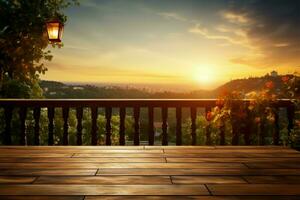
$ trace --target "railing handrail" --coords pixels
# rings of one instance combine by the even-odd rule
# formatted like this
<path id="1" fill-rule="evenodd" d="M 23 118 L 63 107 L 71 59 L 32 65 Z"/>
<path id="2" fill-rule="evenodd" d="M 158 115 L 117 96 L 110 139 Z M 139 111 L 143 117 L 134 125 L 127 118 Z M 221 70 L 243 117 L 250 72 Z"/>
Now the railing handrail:
<path id="1" fill-rule="evenodd" d="M 118 107 L 122 106 L 127 107 L 136 107 L 134 106 L 143 107 L 149 107 L 147 106 L 158 107 L 164 106 L 171 107 L 176 107 L 178 106 L 185 107 L 198 106 L 196 107 L 210 106 L 214 106 L 219 99 L 121 99 L 116 99 L 0 99 L 0 106 L 6 106 L 10 105 L 17 106 L 38 106 L 42 107 L 55 106 L 57 107 L 62 106 L 67 106 L 71 107 L 80 105 L 84 107 L 88 107 L 92 106 L 96 104 L 100 106 L 107 106 Z M 278 100 L 271 102 L 275 105 L 286 107 L 292 105 L 292 99 L 276 99 Z M 232 101 L 237 103 L 254 101 L 256 99 L 232 99 Z"/>

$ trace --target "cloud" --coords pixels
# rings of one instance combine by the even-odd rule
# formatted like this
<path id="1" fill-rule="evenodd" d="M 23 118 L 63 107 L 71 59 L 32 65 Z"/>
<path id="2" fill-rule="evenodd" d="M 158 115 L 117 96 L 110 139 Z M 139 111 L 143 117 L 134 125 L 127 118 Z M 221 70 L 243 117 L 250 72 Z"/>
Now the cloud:
<path id="1" fill-rule="evenodd" d="M 251 21 L 247 16 L 246 14 L 242 14 L 231 12 L 223 12 L 222 15 L 223 18 L 228 20 L 229 22 L 237 24 L 249 24 Z"/>
<path id="2" fill-rule="evenodd" d="M 161 12 L 156 14 L 158 14 L 158 15 L 163 17 L 167 19 L 171 19 L 184 22 L 188 21 L 186 18 L 176 13 L 172 12 Z"/>
<path id="3" fill-rule="evenodd" d="M 187 31 L 194 34 L 198 34 L 208 39 L 215 40 L 223 40 L 223 43 L 219 45 L 224 46 L 226 46 L 230 44 L 238 45 L 246 47 L 250 49 L 252 48 L 248 43 L 247 38 L 242 30 L 236 30 L 228 28 L 220 27 L 216 28 L 217 32 L 214 32 L 204 27 L 199 24 L 196 24 L 191 28 Z M 229 33 L 227 35 L 223 34 L 225 33 Z M 225 43 L 224 42 L 224 41 L 228 43 L 227 44 Z"/>
<path id="4" fill-rule="evenodd" d="M 300 63 L 300 59 L 299 55 L 300 51 L 300 2 L 292 0 L 257 0 L 242 3 L 236 0 L 234 5 L 227 11 L 227 15 L 223 15 L 223 18 L 229 22 L 239 23 L 241 29 L 246 33 L 249 43 L 256 48 L 259 53 L 265 55 L 262 59 L 256 58 L 256 63 L 258 63 L 262 66 L 266 66 L 273 67 L 277 65 L 294 64 L 298 65 Z M 245 59 L 232 59 L 236 63 L 253 65 L 253 61 L 249 60 L 246 63 Z M 249 57 L 249 55 L 244 55 L 244 57 Z"/>
<path id="5" fill-rule="evenodd" d="M 280 65 L 299 65 L 300 61 L 299 55 L 300 51 L 300 1 L 288 0 L 264 0 L 242 1 L 233 0 L 228 9 L 219 12 L 219 15 L 221 24 L 214 27 L 214 29 L 196 24 L 188 30 L 191 33 L 200 35 L 208 39 L 217 40 L 221 40 L 220 46 L 237 45 L 244 47 L 248 50 L 246 54 L 236 56 L 230 59 L 231 63 L 246 65 L 254 67 L 272 67 Z"/>

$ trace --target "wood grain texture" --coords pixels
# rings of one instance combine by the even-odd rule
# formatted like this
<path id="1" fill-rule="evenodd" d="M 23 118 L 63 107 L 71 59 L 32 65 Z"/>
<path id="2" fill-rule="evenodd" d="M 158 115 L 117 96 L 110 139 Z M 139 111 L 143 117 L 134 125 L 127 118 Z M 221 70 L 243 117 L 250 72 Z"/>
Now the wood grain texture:
<path id="1" fill-rule="evenodd" d="M 88 196 L 84 199 L 87 200 L 142 200 L 140 199 L 147 200 L 299 200 L 299 196 Z"/>
<path id="2" fill-rule="evenodd" d="M 159 193 L 161 195 L 209 195 L 208 191 L 204 185 L 44 185 L 40 184 L 32 185 L 23 185 L 0 185 L 0 195 L 29 195 L 27 194 L 36 195 L 154 195 Z"/>
<path id="3" fill-rule="evenodd" d="M 16 162 L 11 163 L 0 163 L 0 169 L 8 169 L 6 168 L 15 169 L 30 169 L 51 168 L 56 169 L 67 168 L 78 169 L 76 168 L 87 169 L 95 169 L 102 168 L 100 169 L 113 168 L 123 168 L 146 169 L 158 169 L 156 168 L 165 169 L 165 168 L 172 169 L 184 169 L 207 168 L 220 169 L 224 168 L 231 169 L 246 169 L 247 167 L 241 163 L 201 163 L 197 164 L 191 163 L 138 163 L 115 163 L 113 162 L 109 163 L 87 162 L 83 163 L 77 162 L 68 162 L 64 163 L 54 162 L 46 162 L 48 163 L 42 162 L 22 162 L 24 163 Z"/>
<path id="4" fill-rule="evenodd" d="M 213 195 L 300 195 L 300 185 L 294 184 L 293 185 L 289 184 L 220 184 L 210 185 L 206 185 Z"/>
<path id="5" fill-rule="evenodd" d="M 51 176 L 42 176 L 37 178 L 34 184 L 89 184 L 87 185 L 94 184 L 106 185 L 110 184 L 141 185 L 165 185 L 172 184 L 169 176 L 82 176 L 78 177 L 70 176 L 57 176 L 59 177 Z M 1 176 L 0 178 L 0 183 L 1 181 Z"/>
<path id="6" fill-rule="evenodd" d="M 172 182 L 172 183 L 177 184 L 207 184 L 211 183 L 215 184 L 240 183 L 247 183 L 242 177 L 234 176 L 171 176 Z"/>
<path id="7" fill-rule="evenodd" d="M 165 146 L 27 146 L 0 146 L 0 199 L 29 199 L 88 200 L 149 199 L 173 199 L 230 200 L 244 199 L 249 200 L 300 200 L 300 153 L 292 149 L 276 146 L 257 147 L 253 146 Z"/>

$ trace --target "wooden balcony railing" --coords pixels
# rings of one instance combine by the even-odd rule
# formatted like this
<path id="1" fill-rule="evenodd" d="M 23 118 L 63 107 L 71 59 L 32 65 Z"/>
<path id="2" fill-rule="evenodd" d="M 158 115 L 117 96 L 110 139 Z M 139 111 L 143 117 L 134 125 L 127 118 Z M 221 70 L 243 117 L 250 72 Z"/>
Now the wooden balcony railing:
<path id="1" fill-rule="evenodd" d="M 48 145 L 54 145 L 54 120 L 55 108 L 62 108 L 63 128 L 63 145 L 68 145 L 68 131 L 69 127 L 68 122 L 70 108 L 76 108 L 77 128 L 77 145 L 82 145 L 82 134 L 83 128 L 82 124 L 83 114 L 83 109 L 88 108 L 91 110 L 91 145 L 97 145 L 98 137 L 97 116 L 98 118 L 98 108 L 105 108 L 106 130 L 105 145 L 112 145 L 111 137 L 112 131 L 111 123 L 112 113 L 112 108 L 119 108 L 119 115 L 120 119 L 119 126 L 119 145 L 125 145 L 125 126 L 126 108 L 133 108 L 134 129 L 133 138 L 133 145 L 140 145 L 140 109 L 145 107 L 148 108 L 148 144 L 153 146 L 155 141 L 154 128 L 154 108 L 161 108 L 162 126 L 162 145 L 168 145 L 168 108 L 176 108 L 176 145 L 182 145 L 182 108 L 187 106 L 190 110 L 191 124 L 190 130 L 191 138 L 191 145 L 197 145 L 196 124 L 197 108 L 205 108 L 205 112 L 210 111 L 216 104 L 216 99 L 173 99 L 169 100 L 163 99 L 103 99 L 99 100 L 91 99 L 86 100 L 68 99 L 58 99 L 53 100 L 47 99 L 36 100 L 14 99 L 0 99 L 0 108 L 4 108 L 5 125 L 2 141 L 3 144 L 8 145 L 12 144 L 11 131 L 11 123 L 14 109 L 18 109 L 20 124 L 20 138 L 19 145 L 26 145 L 26 127 L 25 123 L 28 109 L 33 109 L 33 115 L 35 123 L 34 128 L 34 145 L 40 145 L 40 122 L 41 108 L 46 108 L 48 116 Z M 286 108 L 287 118 L 288 123 L 287 128 L 289 135 L 293 129 L 294 111 L 294 104 L 289 100 L 279 100 L 271 104 L 275 109 Z M 277 113 L 275 117 L 275 130 L 273 136 L 273 144 L 279 145 L 279 117 Z M 232 144 L 237 145 L 239 141 L 239 133 L 233 127 L 232 134 Z M 220 127 L 220 145 L 225 145 L 225 130 Z M 209 145 L 212 143 L 210 129 L 206 128 L 206 144 Z M 244 140 L 246 145 L 250 145 L 250 132 L 244 134 Z M 242 103 L 249 104 L 250 100 L 235 100 L 234 104 L 238 105 Z M 259 138 L 259 144 L 264 145 L 264 133 L 262 132 Z"/>

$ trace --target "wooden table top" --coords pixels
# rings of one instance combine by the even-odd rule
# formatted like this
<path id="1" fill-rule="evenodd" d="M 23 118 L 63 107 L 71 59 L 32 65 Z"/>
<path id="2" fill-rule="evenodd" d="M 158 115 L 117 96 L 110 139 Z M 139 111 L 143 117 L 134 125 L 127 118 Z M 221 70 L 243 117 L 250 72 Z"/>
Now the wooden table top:
<path id="1" fill-rule="evenodd" d="M 153 199 L 157 200 L 168 199 L 235 200 L 239 199 L 254 200 L 262 199 L 283 200 L 300 200 L 300 152 L 289 148 L 274 146 L 135 146 L 13 146 L 0 146 L 0 199 L 25 199 L 86 200 Z"/>

